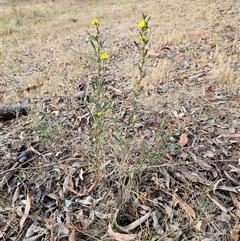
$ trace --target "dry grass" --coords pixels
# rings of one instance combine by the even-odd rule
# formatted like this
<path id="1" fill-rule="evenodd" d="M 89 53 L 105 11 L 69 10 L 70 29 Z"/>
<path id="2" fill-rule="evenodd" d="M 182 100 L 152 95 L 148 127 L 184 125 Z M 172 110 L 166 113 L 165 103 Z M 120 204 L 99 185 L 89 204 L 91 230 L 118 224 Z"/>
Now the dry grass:
<path id="1" fill-rule="evenodd" d="M 60 237 L 63 233 L 56 228 L 62 226 L 68 235 L 74 225 L 78 231 L 77 240 L 110 240 L 107 231 L 108 221 L 119 233 L 121 228 L 143 216 L 150 210 L 152 217 L 130 232 L 138 234 L 139 240 L 238 240 L 239 227 L 239 176 L 240 90 L 240 11 L 239 1 L 193 0 L 180 1 L 92 0 L 57 0 L 53 1 L 4 1 L 1 10 L 2 40 L 1 57 L 2 69 L 0 87 L 0 104 L 24 103 L 39 104 L 35 111 L 13 121 L 0 123 L 1 131 L 0 156 L 3 161 L 0 165 L 2 178 L 8 164 L 15 160 L 24 145 L 31 145 L 42 154 L 33 153 L 37 156 L 35 162 L 15 175 L 10 187 L 1 190 L 0 201 L 0 237 L 18 237 L 14 240 L 23 240 L 26 231 L 37 215 L 39 231 L 48 230 L 41 240 L 68 240 Z M 110 56 L 107 78 L 107 84 L 113 93 L 113 100 L 118 108 L 108 122 L 115 120 L 122 132 L 126 126 L 126 116 L 131 108 L 130 98 L 134 80 L 138 73 L 136 65 L 139 57 L 133 43 L 138 37 L 137 23 L 143 12 L 151 16 L 149 54 L 147 63 L 148 75 L 144 82 L 145 92 L 140 98 L 141 105 L 137 113 L 138 123 L 132 131 L 134 141 L 123 139 L 117 142 L 113 137 L 116 133 L 110 128 L 103 143 L 100 157 L 96 157 L 91 147 L 92 141 L 88 134 L 92 119 L 87 118 L 86 103 L 77 100 L 63 101 L 65 95 L 69 96 L 83 89 L 87 94 L 91 94 L 90 84 L 94 67 L 89 58 L 92 54 L 87 31 L 93 31 L 89 23 L 94 17 L 101 21 L 102 38 L 106 40 L 105 47 Z M 32 201 L 31 214 L 23 229 L 19 230 L 21 215 L 19 211 L 34 183 L 40 185 L 42 194 L 38 190 Z M 57 200 L 60 206 L 47 213 L 43 207 L 48 201 Z M 187 133 L 189 140 L 184 148 L 179 147 L 178 142 L 182 133 Z M 12 200 L 18 190 L 20 194 L 13 207 Z M 66 185 L 72 186 L 76 193 L 66 190 Z M 182 203 L 174 196 L 175 192 L 183 199 Z M 191 216 L 190 206 L 194 209 L 196 217 Z M 17 191 L 14 182 L 22 183 Z M 35 87 L 34 91 L 25 91 L 29 87 Z M 78 193 L 86 193 L 81 197 L 77 197 Z M 37 194 L 43 198 L 36 201 Z M 41 209 L 36 207 L 41 200 Z M 62 215 L 61 221 L 56 215 Z M 102 161 L 96 164 L 95 159 Z M 44 200 L 48 194 L 50 199 Z M 5 224 L 10 223 L 11 228 Z M 227 208 L 226 214 L 223 207 Z"/>
<path id="2" fill-rule="evenodd" d="M 184 60 L 179 56 L 169 56 L 173 58 L 157 62 L 149 78 L 155 86 L 159 82 L 168 85 L 172 78 L 171 70 L 175 71 L 176 67 L 182 64 L 187 58 L 200 69 L 208 63 L 210 70 L 205 79 L 208 84 L 216 83 L 219 88 L 228 89 L 236 94 L 240 83 L 238 58 L 239 40 L 239 32 L 238 25 L 239 19 L 238 6 L 235 0 L 225 3 L 220 3 L 216 1 L 189 1 L 177 4 L 173 1 L 162 3 L 155 1 L 150 1 L 139 3 L 134 1 L 116 2 L 103 1 L 99 2 L 95 1 L 62 1 L 39 3 L 33 1 L 26 6 L 25 2 L 8 4 L 4 5 L 2 17 L 2 32 L 3 40 L 2 57 L 4 76 L 12 76 L 3 82 L 12 83 L 5 87 L 5 83 L 1 83 L 6 93 L 3 99 L 12 102 L 22 100 L 22 95 L 18 98 L 18 90 L 24 89 L 30 85 L 44 83 L 43 93 L 47 90 L 51 93 L 62 91 L 62 84 L 71 89 L 73 80 L 79 77 L 79 72 L 83 72 L 82 68 L 85 63 L 84 55 L 89 53 L 89 45 L 82 40 L 86 39 L 86 31 L 89 27 L 89 19 L 96 17 L 101 19 L 106 36 L 110 51 L 117 54 L 119 46 L 126 44 L 136 36 L 135 22 L 143 10 L 152 16 L 151 26 L 151 49 L 157 52 L 165 45 L 170 46 L 180 46 L 188 48 L 188 52 L 184 56 Z M 121 72 L 134 75 L 133 60 L 126 59 L 121 62 Z M 57 75 L 65 68 L 66 62 L 70 65 L 63 74 Z M 214 50 L 201 51 L 195 48 L 214 48 Z M 204 41 L 208 41 L 208 45 L 204 46 Z M 230 17 L 226 17 L 228 13 Z"/>

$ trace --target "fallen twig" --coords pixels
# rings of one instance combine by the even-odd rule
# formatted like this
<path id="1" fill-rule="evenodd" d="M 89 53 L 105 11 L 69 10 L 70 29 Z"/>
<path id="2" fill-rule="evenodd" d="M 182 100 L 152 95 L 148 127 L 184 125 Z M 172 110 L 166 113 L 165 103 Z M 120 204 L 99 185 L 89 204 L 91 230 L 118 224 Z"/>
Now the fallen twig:
<path id="1" fill-rule="evenodd" d="M 28 113 L 31 109 L 36 108 L 36 105 L 30 104 L 14 104 L 12 105 L 0 106 L 0 120 L 9 120 L 14 118 L 18 115 L 27 115 Z M 66 100 L 67 101 L 70 99 L 82 99 L 84 95 L 84 91 L 80 91 L 72 96 L 68 96 L 64 97 Z"/>

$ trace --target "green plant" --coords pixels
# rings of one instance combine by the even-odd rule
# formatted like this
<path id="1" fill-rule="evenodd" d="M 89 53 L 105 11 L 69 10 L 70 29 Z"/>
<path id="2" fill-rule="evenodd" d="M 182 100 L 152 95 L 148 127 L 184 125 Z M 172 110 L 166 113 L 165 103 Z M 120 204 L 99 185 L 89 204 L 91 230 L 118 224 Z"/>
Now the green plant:
<path id="1" fill-rule="evenodd" d="M 146 76 L 147 71 L 146 70 L 145 66 L 147 54 L 148 52 L 147 45 L 149 41 L 148 32 L 148 28 L 149 28 L 148 24 L 150 19 L 146 14 L 142 14 L 142 19 L 138 24 L 139 29 L 140 27 L 139 36 L 141 42 L 139 43 L 135 41 L 134 42 L 140 55 L 140 57 L 138 65 L 139 73 L 139 77 L 135 82 L 134 95 L 137 97 L 143 90 L 142 81 Z"/>
<path id="2" fill-rule="evenodd" d="M 132 100 L 133 108 L 131 113 L 129 116 L 128 124 L 134 123 L 136 120 L 136 116 L 135 116 L 137 109 L 138 106 L 137 99 L 142 92 L 143 92 L 144 86 L 142 85 L 142 81 L 146 76 L 147 72 L 145 66 L 147 54 L 148 52 L 147 45 L 149 41 L 148 33 L 150 16 L 149 18 L 146 14 L 142 14 L 142 20 L 138 23 L 138 27 L 140 28 L 139 34 L 140 42 L 138 42 L 134 41 L 135 46 L 136 46 L 140 56 L 138 64 L 139 76 L 135 81 L 134 86 L 133 92 L 134 94 L 134 99 Z"/>
<path id="3" fill-rule="evenodd" d="M 109 119 L 114 120 L 112 112 L 112 100 L 106 84 L 106 65 L 108 58 L 108 54 L 103 50 L 104 46 L 104 42 L 101 37 L 100 24 L 98 19 L 94 19 L 90 22 L 95 28 L 96 30 L 94 34 L 88 33 L 90 39 L 90 43 L 94 51 L 94 56 L 92 59 L 94 63 L 93 76 L 91 84 L 92 94 L 89 100 L 90 104 L 88 110 L 92 117 L 93 121 L 92 127 L 90 132 L 93 142 L 93 150 L 96 157 L 96 162 L 101 156 L 101 146 L 104 142 L 105 138 L 107 134 L 106 131 Z M 120 128 L 118 126 L 116 122 L 113 128 L 116 134 L 114 137 L 118 144 L 121 151 L 121 157 L 124 162 L 128 159 L 131 148 L 131 142 L 134 141 L 134 136 L 131 135 L 130 132 L 136 121 L 136 114 L 138 106 L 138 97 L 143 91 L 142 81 L 146 76 L 147 72 L 145 65 L 148 51 L 147 46 L 149 41 L 148 32 L 149 26 L 148 26 L 150 18 L 146 14 L 142 14 L 142 20 L 138 24 L 139 30 L 139 42 L 133 41 L 137 49 L 140 57 L 138 62 L 139 78 L 135 81 L 133 90 L 132 107 L 128 117 L 127 126 L 124 131 Z"/>
<path id="4" fill-rule="evenodd" d="M 129 133 L 136 122 L 137 121 L 136 114 L 138 107 L 138 99 L 139 95 L 143 92 L 144 88 L 142 84 L 142 80 L 146 77 L 147 71 L 145 67 L 146 59 L 148 51 L 147 46 L 149 39 L 148 35 L 149 23 L 150 18 L 146 14 L 142 14 L 142 19 L 138 24 L 139 29 L 140 27 L 139 36 L 140 42 L 138 42 L 134 41 L 134 43 L 137 48 L 140 58 L 137 64 L 139 72 L 139 76 L 138 77 L 135 81 L 133 90 L 132 107 L 130 112 L 128 118 L 127 128 L 124 134 L 124 138 L 119 130 L 118 133 L 120 133 L 118 140 L 121 144 L 122 149 L 124 153 L 124 159 L 125 161 L 128 157 L 130 150 L 131 146 L 130 142 L 134 141 L 134 137 Z"/>
<path id="5" fill-rule="evenodd" d="M 190 46 L 186 45 L 184 45 L 183 48 L 184 52 L 187 52 L 191 50 Z"/>
<path id="6" fill-rule="evenodd" d="M 46 124 L 48 123 L 40 122 L 39 124 L 38 122 L 34 129 L 35 131 L 39 133 L 39 135 L 46 139 L 51 140 L 52 140 L 52 135 L 50 129 L 50 127 Z"/>
<path id="7" fill-rule="evenodd" d="M 95 155 L 97 165 L 99 166 L 99 161 L 101 157 L 101 144 L 103 143 L 106 136 L 106 127 L 107 123 L 105 120 L 107 113 L 111 108 L 111 99 L 108 93 L 108 89 L 105 83 L 106 62 L 108 59 L 108 54 L 103 51 L 103 47 L 104 41 L 101 39 L 100 24 L 98 19 L 94 19 L 90 22 L 96 29 L 95 35 L 88 32 L 90 38 L 90 42 L 92 47 L 94 51 L 94 57 L 92 58 L 94 62 L 94 67 L 96 63 L 96 69 L 92 72 L 94 72 L 91 84 L 92 94 L 89 101 L 92 105 L 88 109 L 92 117 L 93 121 L 92 127 L 90 132 L 90 136 L 92 137 L 94 146 L 93 150 Z"/>

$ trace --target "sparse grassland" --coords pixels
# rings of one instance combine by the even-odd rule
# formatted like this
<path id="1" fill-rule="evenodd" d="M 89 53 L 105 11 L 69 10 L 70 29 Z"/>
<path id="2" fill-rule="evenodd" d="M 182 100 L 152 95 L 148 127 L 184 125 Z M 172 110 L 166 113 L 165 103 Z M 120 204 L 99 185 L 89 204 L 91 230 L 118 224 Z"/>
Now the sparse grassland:
<path id="1" fill-rule="evenodd" d="M 240 188 L 240 126 L 240 3 L 236 0 L 223 1 L 209 0 L 164 1 L 102 0 L 8 1 L 4 0 L 1 9 L 1 61 L 0 106 L 25 102 L 33 107 L 28 114 L 8 121 L 0 121 L 0 180 L 3 185 L 0 190 L 0 239 L 7 240 L 74 240 L 196 240 L 239 240 Z M 151 17 L 146 34 L 141 21 L 142 12 Z M 24 165 L 9 171 L 17 163 L 28 161 Z M 32 153 L 29 157 L 18 156 L 26 150 Z M 81 93 L 81 97 L 76 97 L 76 93 Z"/>

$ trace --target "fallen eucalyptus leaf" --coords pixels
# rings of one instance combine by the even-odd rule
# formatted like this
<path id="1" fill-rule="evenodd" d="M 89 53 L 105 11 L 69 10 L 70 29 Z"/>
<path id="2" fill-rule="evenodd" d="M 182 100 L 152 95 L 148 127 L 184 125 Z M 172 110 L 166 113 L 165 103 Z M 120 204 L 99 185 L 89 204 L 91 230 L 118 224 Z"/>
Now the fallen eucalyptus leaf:
<path id="1" fill-rule="evenodd" d="M 186 211 L 189 215 L 195 219 L 196 218 L 196 214 L 192 207 L 191 207 L 185 202 L 184 202 L 175 192 L 173 196 L 179 203 L 180 207 Z"/>
<path id="2" fill-rule="evenodd" d="M 179 144 L 182 148 L 188 143 L 188 137 L 186 133 L 182 133 L 180 137 Z"/>
<path id="3" fill-rule="evenodd" d="M 135 234 L 123 234 L 116 232 L 113 231 L 110 222 L 108 226 L 108 231 L 107 231 L 108 233 L 114 240 L 119 241 L 129 241 L 133 240 L 137 238 L 137 235 Z"/>

